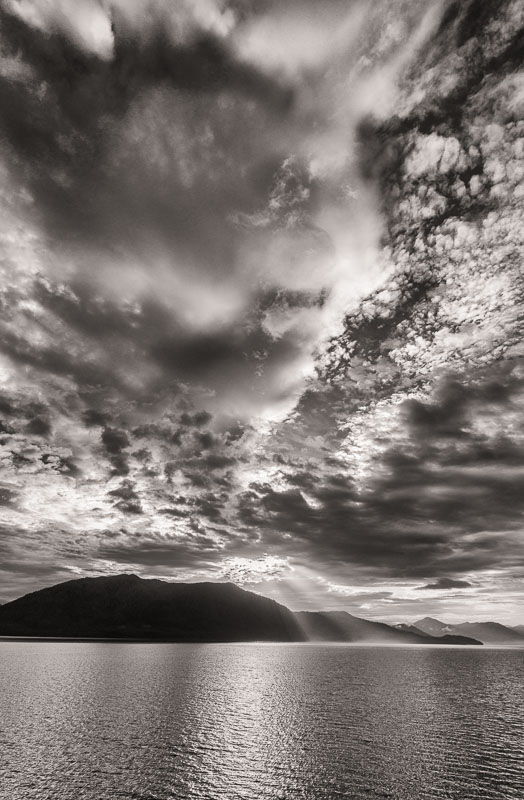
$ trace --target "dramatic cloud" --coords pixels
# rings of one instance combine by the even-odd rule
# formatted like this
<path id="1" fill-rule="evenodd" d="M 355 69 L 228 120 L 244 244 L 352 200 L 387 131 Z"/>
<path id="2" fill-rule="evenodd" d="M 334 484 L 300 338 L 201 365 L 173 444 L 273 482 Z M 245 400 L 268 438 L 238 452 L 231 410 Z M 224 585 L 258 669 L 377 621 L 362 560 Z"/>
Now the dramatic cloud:
<path id="1" fill-rule="evenodd" d="M 130 571 L 177 580 L 232 580 L 300 608 L 336 607 L 395 621 L 429 614 L 454 618 L 488 616 L 519 623 L 523 560 L 524 392 L 522 217 L 524 198 L 524 11 L 519 0 L 450 2 L 310 0 L 187 0 L 77 0 L 0 0 L 0 204 L 0 483 L 2 600 L 70 576 Z"/>
<path id="2" fill-rule="evenodd" d="M 440 590 L 455 589 L 470 588 L 471 584 L 466 581 L 461 580 L 457 580 L 443 577 L 434 583 L 419 588 L 422 590 Z"/>

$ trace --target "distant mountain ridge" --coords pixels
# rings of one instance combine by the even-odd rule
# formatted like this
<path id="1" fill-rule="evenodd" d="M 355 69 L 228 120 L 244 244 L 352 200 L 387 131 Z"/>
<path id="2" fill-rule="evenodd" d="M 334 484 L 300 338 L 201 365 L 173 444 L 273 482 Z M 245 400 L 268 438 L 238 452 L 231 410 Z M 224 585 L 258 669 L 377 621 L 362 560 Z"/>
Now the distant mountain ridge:
<path id="1" fill-rule="evenodd" d="M 473 644 L 471 643 L 484 644 L 479 640 L 469 637 L 463 635 L 446 633 L 432 634 L 426 632 L 412 625 L 404 624 L 399 624 L 394 627 L 398 630 L 415 635 L 419 636 L 421 635 L 432 642 L 436 639 L 443 644 Z"/>
<path id="2" fill-rule="evenodd" d="M 391 626 L 385 623 L 367 620 L 352 615 L 345 611 L 317 612 L 304 612 L 295 612 L 301 628 L 305 633 L 309 641 L 333 641 L 420 644 L 481 644 L 473 638 L 461 636 L 432 637 L 414 628 L 398 626 Z"/>
<path id="3" fill-rule="evenodd" d="M 472 623 L 468 622 L 456 624 L 447 624 L 433 618 L 426 617 L 415 622 L 411 627 L 434 637 L 440 637 L 446 635 L 463 636 L 472 637 L 481 641 L 485 644 L 524 644 L 524 626 L 508 627 L 496 622 L 489 621 Z"/>
<path id="4" fill-rule="evenodd" d="M 124 574 L 123 575 L 76 579 L 28 594 L 0 607 L 0 636 L 54 638 L 136 639 L 149 641 L 212 642 L 269 641 L 286 642 L 318 641 L 417 644 L 482 644 L 461 634 L 435 638 L 418 629 L 405 629 L 355 617 L 344 611 L 312 612 L 294 612 L 273 600 L 245 590 L 231 583 L 175 583 Z"/>

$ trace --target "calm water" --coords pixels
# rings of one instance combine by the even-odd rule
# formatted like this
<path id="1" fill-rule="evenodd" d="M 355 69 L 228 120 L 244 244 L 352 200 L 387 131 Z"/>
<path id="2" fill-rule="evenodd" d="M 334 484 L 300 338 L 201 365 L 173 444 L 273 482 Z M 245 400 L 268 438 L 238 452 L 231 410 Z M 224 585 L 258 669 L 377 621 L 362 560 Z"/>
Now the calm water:
<path id="1" fill-rule="evenodd" d="M 178 645 L 4 642 L 0 644 L 0 797 L 4 800 L 80 800 L 196 798 L 261 800 L 357 798 L 391 798 L 395 800 L 524 798 L 524 650 L 476 648 L 397 648 L 291 645 Z"/>

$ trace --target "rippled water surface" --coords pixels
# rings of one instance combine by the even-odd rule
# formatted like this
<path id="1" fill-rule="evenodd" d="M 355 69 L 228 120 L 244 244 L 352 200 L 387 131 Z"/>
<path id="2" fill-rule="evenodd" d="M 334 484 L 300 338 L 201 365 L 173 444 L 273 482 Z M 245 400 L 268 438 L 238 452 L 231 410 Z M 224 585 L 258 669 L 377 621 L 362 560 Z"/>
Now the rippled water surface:
<path id="1" fill-rule="evenodd" d="M 92 643 L 4 643 L 0 643 L 0 797 L 4 800 L 78 800 L 197 798 L 261 800 L 356 798 L 415 800 L 434 798 L 524 800 L 524 650 L 476 648 L 397 648 L 297 645 L 195 645 Z"/>

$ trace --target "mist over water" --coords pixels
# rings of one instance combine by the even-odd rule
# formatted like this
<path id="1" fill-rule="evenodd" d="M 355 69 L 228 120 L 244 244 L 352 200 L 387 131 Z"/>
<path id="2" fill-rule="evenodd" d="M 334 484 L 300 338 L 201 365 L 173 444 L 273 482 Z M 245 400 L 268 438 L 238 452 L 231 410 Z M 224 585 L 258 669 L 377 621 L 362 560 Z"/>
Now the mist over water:
<path id="1" fill-rule="evenodd" d="M 371 647 L 324 645 L 206 645 L 63 643 L 5 643 L 0 643 L 0 797 L 4 800 L 112 800 L 117 797 L 144 800 L 241 798 L 247 800 L 330 800 L 337 797 L 401 800 L 510 800 L 524 797 L 524 653 L 523 649 Z"/>

